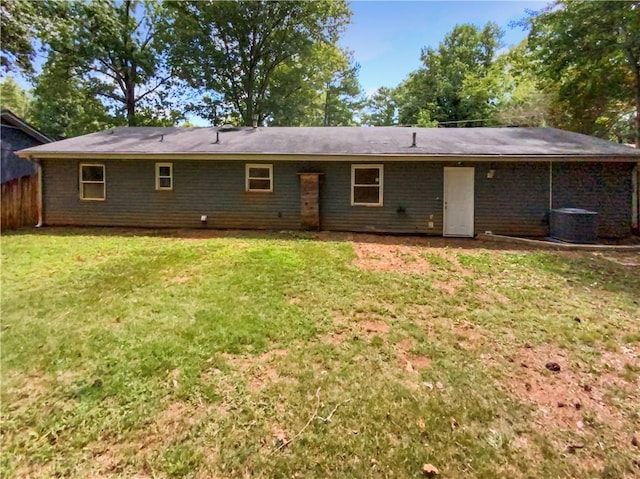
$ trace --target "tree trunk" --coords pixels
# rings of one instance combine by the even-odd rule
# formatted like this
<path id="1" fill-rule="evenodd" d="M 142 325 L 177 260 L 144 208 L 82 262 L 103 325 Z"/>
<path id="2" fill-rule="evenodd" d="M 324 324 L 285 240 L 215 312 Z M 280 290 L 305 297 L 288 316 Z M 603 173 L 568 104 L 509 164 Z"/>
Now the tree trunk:
<path id="1" fill-rule="evenodd" d="M 635 77 L 635 101 L 636 105 L 635 128 L 635 140 L 636 148 L 640 149 L 640 72 L 636 72 Z"/>
<path id="2" fill-rule="evenodd" d="M 132 82 L 128 82 L 127 85 L 126 100 L 127 122 L 128 126 L 132 127 L 136 125 L 136 118 L 135 113 L 136 107 L 135 90 L 135 86 Z"/>
<path id="3" fill-rule="evenodd" d="M 634 52 L 630 45 L 625 45 L 624 51 L 633 75 L 634 81 L 633 88 L 634 86 L 635 110 L 635 126 L 634 131 L 636 148 L 640 148 L 640 60 Z"/>
<path id="4" fill-rule="evenodd" d="M 323 124 L 325 127 L 330 125 L 331 124 L 330 113 L 329 101 L 330 97 L 330 86 L 327 86 L 325 98 L 324 115 Z"/>

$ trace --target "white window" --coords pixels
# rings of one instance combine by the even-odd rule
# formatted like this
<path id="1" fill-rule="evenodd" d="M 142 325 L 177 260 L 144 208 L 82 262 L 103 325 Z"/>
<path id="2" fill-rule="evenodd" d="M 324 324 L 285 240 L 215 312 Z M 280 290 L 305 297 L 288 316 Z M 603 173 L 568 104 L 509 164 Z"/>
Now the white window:
<path id="1" fill-rule="evenodd" d="M 173 172 L 172 163 L 155 163 L 155 180 L 156 190 L 173 190 Z"/>
<path id="2" fill-rule="evenodd" d="M 80 186 L 80 199 L 92 201 L 104 201 L 106 193 L 105 168 L 105 164 L 80 164 L 79 180 Z"/>
<path id="3" fill-rule="evenodd" d="M 383 206 L 383 165 L 379 164 L 363 164 L 361 165 L 352 165 L 351 173 L 351 183 L 352 187 L 351 196 L 351 205 L 355 206 L 359 205 L 366 206 Z"/>
<path id="4" fill-rule="evenodd" d="M 271 164 L 246 164 L 245 174 L 246 172 L 246 192 L 273 192 L 273 168 Z"/>

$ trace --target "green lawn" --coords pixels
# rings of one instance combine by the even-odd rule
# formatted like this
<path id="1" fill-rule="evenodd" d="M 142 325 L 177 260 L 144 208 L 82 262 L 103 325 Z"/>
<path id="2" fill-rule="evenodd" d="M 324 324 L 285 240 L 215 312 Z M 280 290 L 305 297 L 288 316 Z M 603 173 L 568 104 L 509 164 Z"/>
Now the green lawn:
<path id="1" fill-rule="evenodd" d="M 2 236 L 1 352 L 2 356 L 1 477 L 351 477 L 424 477 L 423 465 L 432 464 L 442 477 L 635 477 L 640 474 L 640 448 L 631 443 L 640 434 L 640 255 L 511 250 L 480 242 L 334 235 L 274 234 L 227 234 L 215 237 L 181 237 L 173 232 L 46 229 Z M 556 361 L 562 370 L 553 373 L 544 365 Z"/>

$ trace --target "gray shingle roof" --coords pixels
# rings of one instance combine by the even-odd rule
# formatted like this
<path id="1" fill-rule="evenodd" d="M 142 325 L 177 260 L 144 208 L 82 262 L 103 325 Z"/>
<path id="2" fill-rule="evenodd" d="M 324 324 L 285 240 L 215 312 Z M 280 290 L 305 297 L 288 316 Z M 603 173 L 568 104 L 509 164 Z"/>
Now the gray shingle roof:
<path id="1" fill-rule="evenodd" d="M 133 157 L 137 154 L 181 154 L 187 157 L 191 154 L 207 155 L 232 154 L 326 155 L 392 155 L 437 156 L 574 156 L 596 156 L 640 158 L 640 150 L 584 135 L 551 128 L 464 128 L 342 127 L 273 127 L 221 129 L 213 128 L 199 128 L 123 127 L 64 140 L 24 150 L 25 154 L 36 158 L 43 153 L 48 156 L 55 153 L 73 154 L 129 154 Z M 413 132 L 417 135 L 417 147 L 411 147 Z M 220 142 L 216 143 L 217 130 Z"/>

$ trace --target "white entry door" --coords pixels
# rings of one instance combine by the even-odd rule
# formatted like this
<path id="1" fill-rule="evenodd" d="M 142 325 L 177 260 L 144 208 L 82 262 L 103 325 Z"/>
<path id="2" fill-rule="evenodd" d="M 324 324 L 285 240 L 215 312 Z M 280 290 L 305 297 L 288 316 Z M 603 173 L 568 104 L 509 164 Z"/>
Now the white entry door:
<path id="1" fill-rule="evenodd" d="M 469 237 L 473 237 L 474 233 L 474 167 L 444 167 L 444 236 Z"/>

